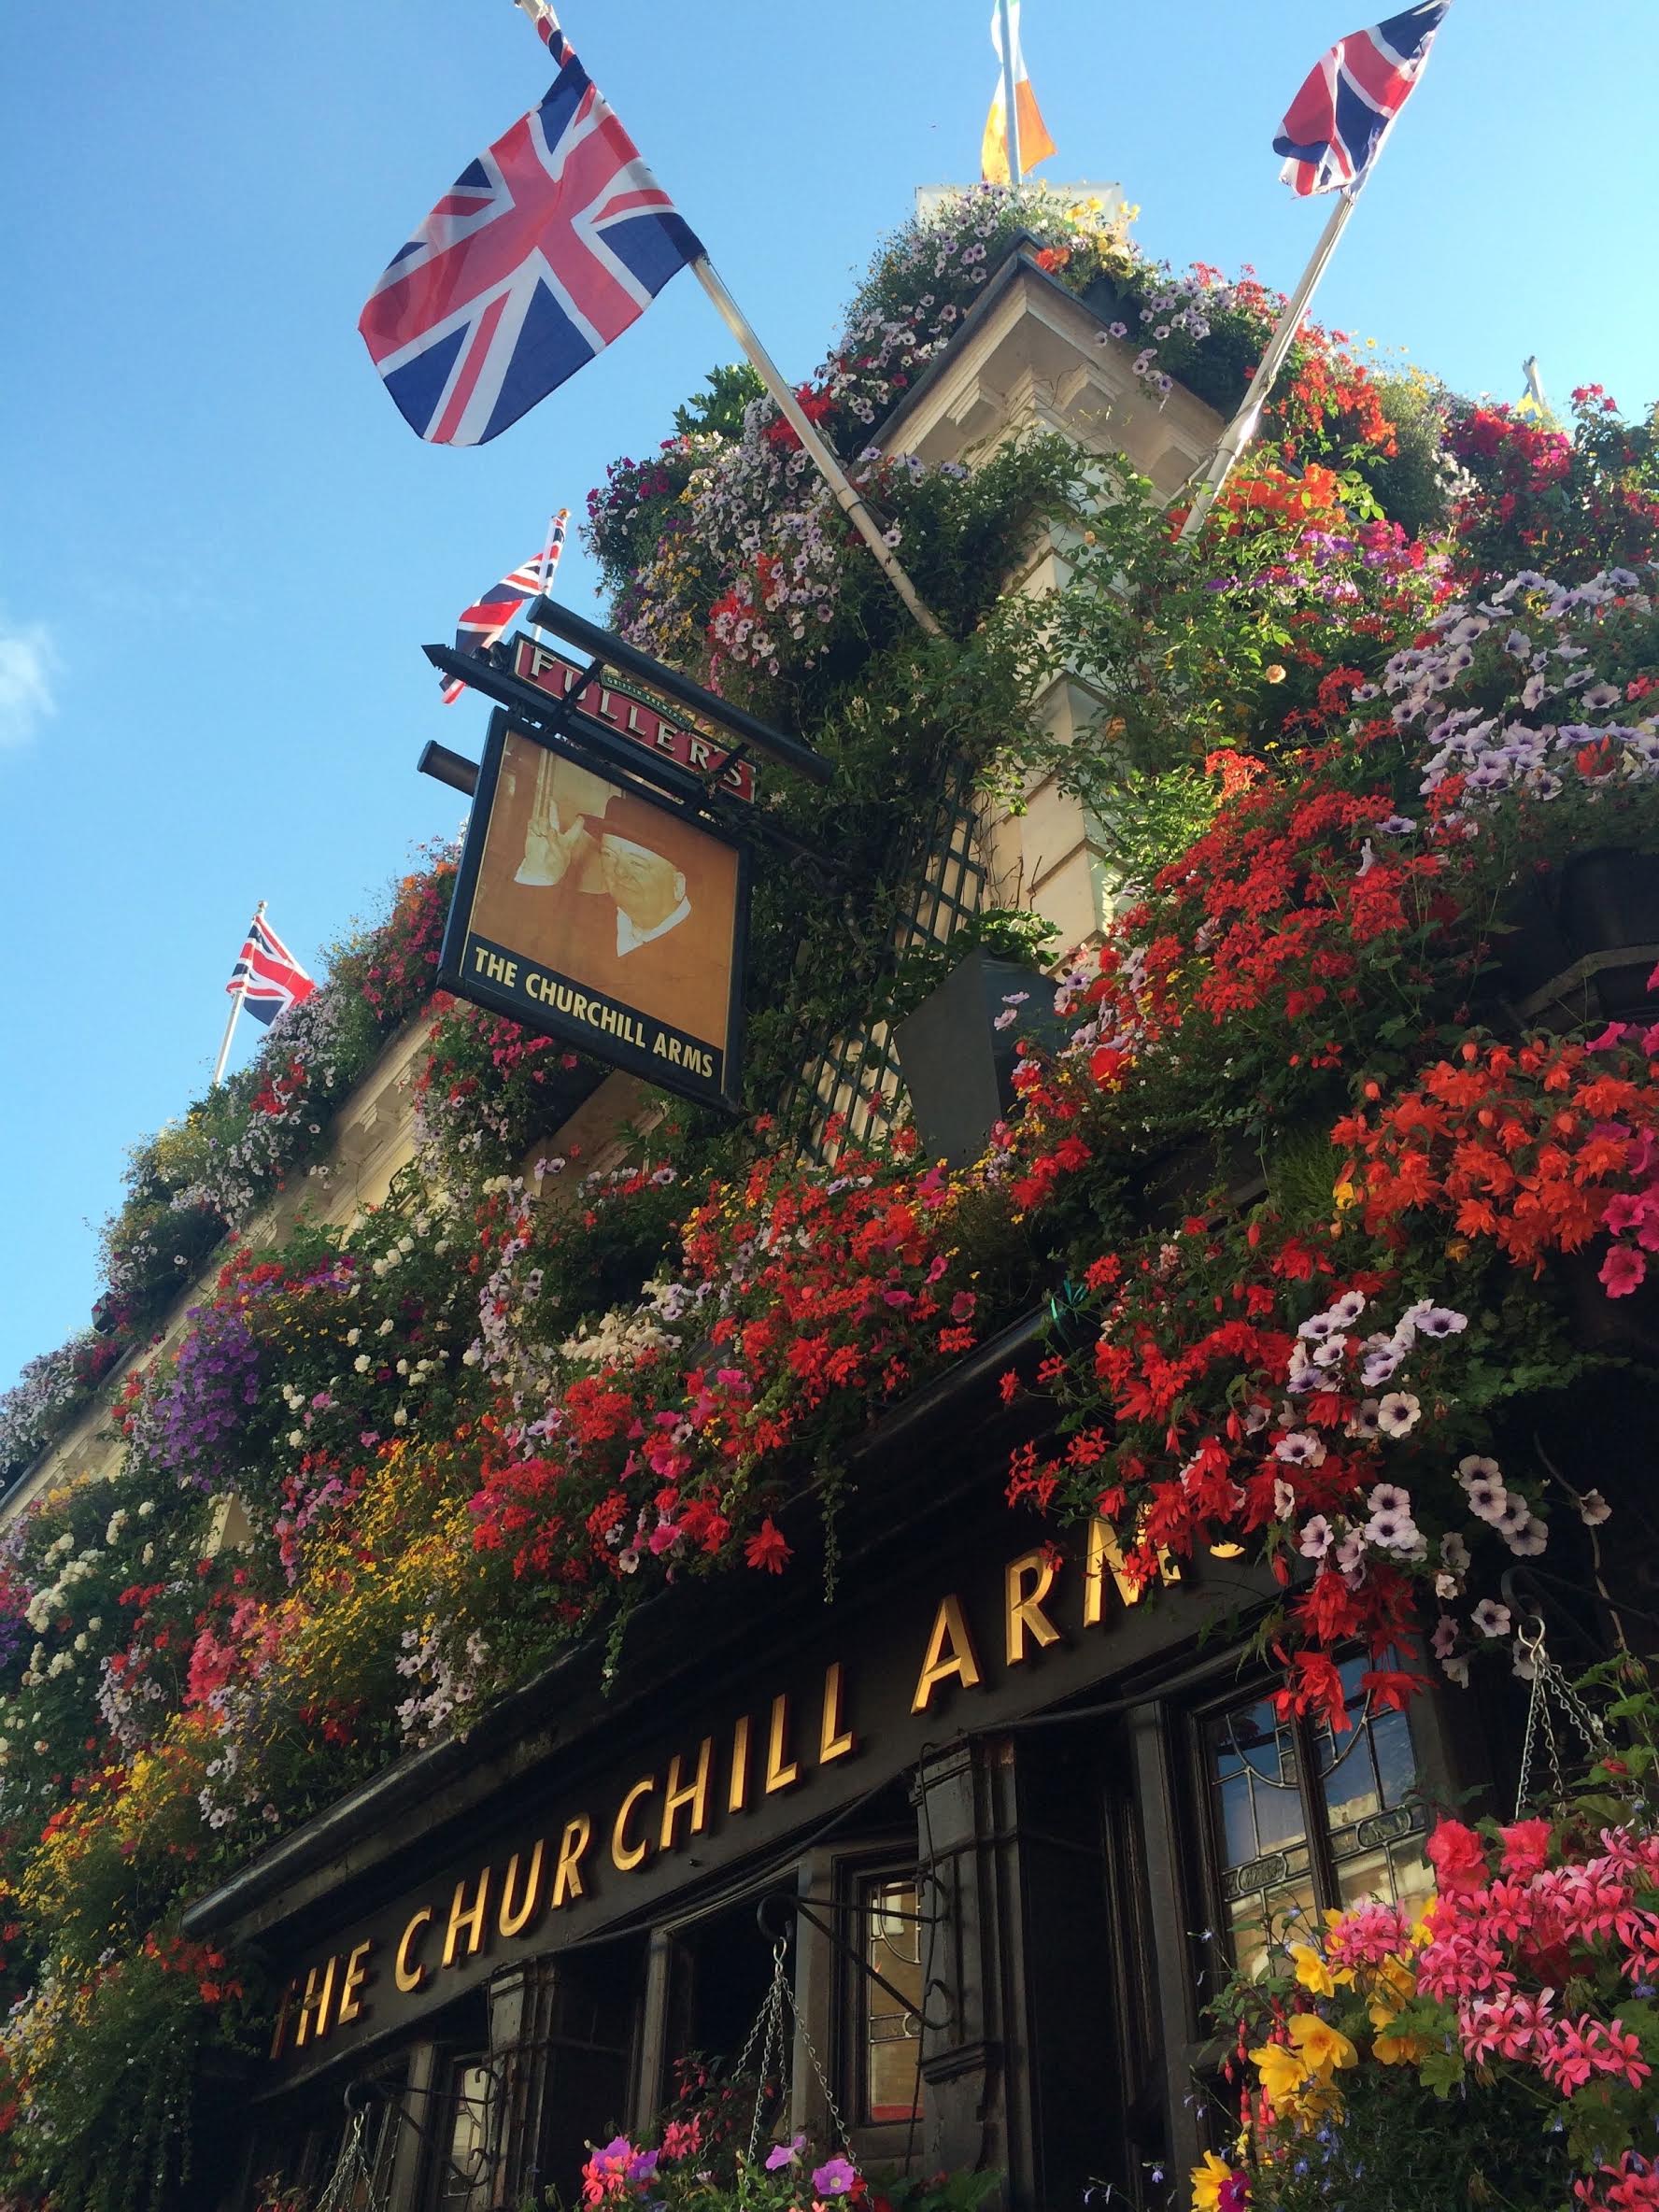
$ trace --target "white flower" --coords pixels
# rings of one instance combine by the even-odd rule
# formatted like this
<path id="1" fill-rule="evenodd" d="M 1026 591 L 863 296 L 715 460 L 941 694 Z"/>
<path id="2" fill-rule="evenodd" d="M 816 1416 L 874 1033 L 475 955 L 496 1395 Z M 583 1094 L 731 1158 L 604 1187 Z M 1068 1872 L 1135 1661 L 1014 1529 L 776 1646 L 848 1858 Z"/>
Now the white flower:
<path id="1" fill-rule="evenodd" d="M 1301 1555 L 1311 1560 L 1322 1560 L 1332 1545 L 1333 1532 L 1326 1518 L 1322 1515 L 1314 1515 L 1304 1526 L 1299 1537 L 1297 1548 Z"/>
<path id="2" fill-rule="evenodd" d="M 394 1410 L 392 1417 L 394 1425 L 401 1427 L 406 1425 L 408 1416 L 405 1407 L 400 1406 Z"/>
<path id="3" fill-rule="evenodd" d="M 347 1333 L 346 1341 L 348 1346 L 355 1346 L 361 1340 L 362 1332 L 361 1327 L 354 1326 Z"/>
<path id="4" fill-rule="evenodd" d="M 1501 1470 L 1497 1462 L 1492 1458 L 1479 1455 L 1468 1455 L 1460 1461 L 1456 1469 L 1457 1479 L 1467 1485 L 1477 1478 L 1483 1478 L 1489 1481 L 1501 1483 Z"/>
<path id="5" fill-rule="evenodd" d="M 373 1364 L 370 1356 L 365 1354 L 359 1354 L 353 1363 L 354 1371 L 360 1374 L 365 1373 L 369 1371 Z"/>
<path id="6" fill-rule="evenodd" d="M 1602 1496 L 1598 1490 L 1593 1489 L 1583 1494 L 1578 1501 L 1578 1509 L 1581 1518 L 1586 1525 L 1594 1527 L 1601 1524 L 1610 1516 L 1611 1509 Z"/>
<path id="7" fill-rule="evenodd" d="M 1326 1455 L 1323 1441 L 1311 1431 L 1294 1431 L 1279 1440 L 1274 1447 L 1274 1456 L 1285 1464 L 1316 1468 L 1323 1463 Z"/>
<path id="8" fill-rule="evenodd" d="M 1470 1555 L 1467 1544 L 1461 1536 L 1455 1533 L 1450 1533 L 1441 1538 L 1441 1557 L 1446 1568 L 1454 1575 L 1461 1575 L 1467 1572 L 1470 1564 Z"/>
<path id="9" fill-rule="evenodd" d="M 1475 1608 L 1471 1617 L 1473 1625 L 1483 1636 L 1493 1639 L 1510 1635 L 1512 1617 L 1508 1607 L 1488 1598 L 1483 1600 Z"/>
<path id="10" fill-rule="evenodd" d="M 1505 1539 L 1513 1554 L 1524 1557 L 1537 1556 L 1547 1549 L 1548 1526 L 1539 1517 L 1529 1515 L 1518 1528 L 1504 1530 Z"/>
<path id="11" fill-rule="evenodd" d="M 304 1429 L 296 1428 L 289 1432 L 287 1440 L 290 1446 L 296 1449 L 303 1447 L 305 1439 Z"/>
<path id="12" fill-rule="evenodd" d="M 383 1338 L 391 1333 L 394 1327 L 394 1321 L 390 1317 L 382 1321 L 377 1333 Z"/>
<path id="13" fill-rule="evenodd" d="M 1468 1655 L 1453 1655 L 1443 1658 L 1440 1663 L 1444 1673 L 1451 1681 L 1457 1686 L 1465 1688 L 1468 1686 L 1470 1663 Z"/>
<path id="14" fill-rule="evenodd" d="M 1381 1510 L 1373 1513 L 1365 1525 L 1364 1534 L 1368 1541 L 1379 1548 L 1404 1553 L 1411 1551 L 1419 1540 L 1419 1532 L 1407 1514 L 1395 1510 Z"/>
<path id="15" fill-rule="evenodd" d="M 1407 1435 L 1416 1425 L 1421 1416 L 1421 1404 L 1416 1395 L 1407 1392 L 1387 1393 L 1381 1400 L 1378 1409 L 1378 1423 L 1381 1433 L 1392 1439 Z"/>

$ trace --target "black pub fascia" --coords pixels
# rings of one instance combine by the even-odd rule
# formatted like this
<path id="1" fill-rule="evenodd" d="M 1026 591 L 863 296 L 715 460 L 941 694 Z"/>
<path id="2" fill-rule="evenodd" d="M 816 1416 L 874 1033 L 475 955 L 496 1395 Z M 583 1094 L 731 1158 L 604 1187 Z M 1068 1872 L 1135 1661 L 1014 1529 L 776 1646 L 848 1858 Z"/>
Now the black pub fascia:
<path id="1" fill-rule="evenodd" d="M 1206 1984 L 1269 1911 L 1426 1893 L 1423 1802 L 1482 1772 L 1477 1731 L 1424 1696 L 1406 1713 L 1368 1710 L 1351 1666 L 1353 1730 L 1342 1736 L 1275 1715 L 1270 1675 L 1244 1655 L 1269 1585 L 1240 1559 L 1210 1557 L 1138 1597 L 1103 1523 L 1054 1543 L 1002 1505 L 1002 1469 L 1037 1417 L 1002 1402 L 996 1377 L 1032 1355 L 1037 1321 L 1011 1331 L 888 1416 L 850 1468 L 832 1596 L 804 1554 L 787 1576 L 697 1581 L 662 1592 L 636 1613 L 611 1679 L 600 1646 L 577 1648 L 460 1737 L 404 1758 L 192 1904 L 186 1930 L 255 1944 L 279 1993 L 274 2034 L 242 2105 L 223 2115 L 224 2212 L 248 2212 L 272 2185 L 318 2188 L 350 2151 L 375 2203 L 397 2212 L 483 2212 L 576 2191 L 588 2143 L 648 2126 L 686 2054 L 739 2055 L 781 1962 L 799 2014 L 787 2121 L 827 2142 L 838 2124 L 866 2167 L 995 2169 L 1009 2207 L 1075 2205 L 1095 2184 L 1151 2206 L 1205 2145 L 1204 2084 L 1221 2059 L 1201 2014 Z"/>

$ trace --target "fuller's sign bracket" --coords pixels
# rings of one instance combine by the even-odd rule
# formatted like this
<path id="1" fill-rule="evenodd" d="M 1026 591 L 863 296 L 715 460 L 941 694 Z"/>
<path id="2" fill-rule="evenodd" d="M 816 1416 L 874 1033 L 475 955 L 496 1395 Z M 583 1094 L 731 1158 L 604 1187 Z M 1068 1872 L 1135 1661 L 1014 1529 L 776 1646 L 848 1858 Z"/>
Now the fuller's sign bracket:
<path id="1" fill-rule="evenodd" d="M 759 837 L 801 848 L 754 805 L 757 757 L 827 783 L 830 765 L 800 740 L 768 726 L 564 608 L 538 600 L 531 619 L 574 649 L 568 657 L 539 636 L 517 635 L 479 656 L 427 646 L 435 667 L 495 702 L 439 965 L 439 983 L 460 996 L 687 1097 L 738 1110 L 751 844 Z M 468 762 L 430 749 L 422 764 L 457 785 L 467 781 Z"/>

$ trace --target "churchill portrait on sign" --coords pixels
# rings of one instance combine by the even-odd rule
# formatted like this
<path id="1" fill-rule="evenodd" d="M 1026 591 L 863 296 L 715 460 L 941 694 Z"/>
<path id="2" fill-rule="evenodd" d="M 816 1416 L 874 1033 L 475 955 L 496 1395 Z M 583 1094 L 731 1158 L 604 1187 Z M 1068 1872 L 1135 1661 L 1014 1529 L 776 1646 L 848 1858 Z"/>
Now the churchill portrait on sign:
<path id="1" fill-rule="evenodd" d="M 509 729 L 505 734 L 472 904 L 469 930 L 550 975 L 726 1056 L 729 1041 L 739 868 L 737 850 L 678 814 Z"/>

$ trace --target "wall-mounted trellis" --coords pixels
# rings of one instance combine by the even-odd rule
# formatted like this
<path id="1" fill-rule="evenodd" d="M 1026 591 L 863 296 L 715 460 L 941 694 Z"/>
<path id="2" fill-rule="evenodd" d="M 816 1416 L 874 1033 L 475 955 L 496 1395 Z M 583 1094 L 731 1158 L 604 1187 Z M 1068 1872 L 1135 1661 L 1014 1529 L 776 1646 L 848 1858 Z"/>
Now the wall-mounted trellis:
<path id="1" fill-rule="evenodd" d="M 898 878 L 913 887 L 871 983 L 870 1000 L 879 1001 L 903 957 L 920 947 L 945 944 L 985 902 L 986 871 L 981 854 L 972 768 L 959 761 L 946 773 L 931 809 L 915 827 Z M 790 1101 L 787 1118 L 799 1130 L 802 1155 L 828 1165 L 844 1145 L 884 1136 L 893 1121 L 903 1085 L 889 1023 L 877 1019 L 837 1033 L 806 1060 Z"/>

